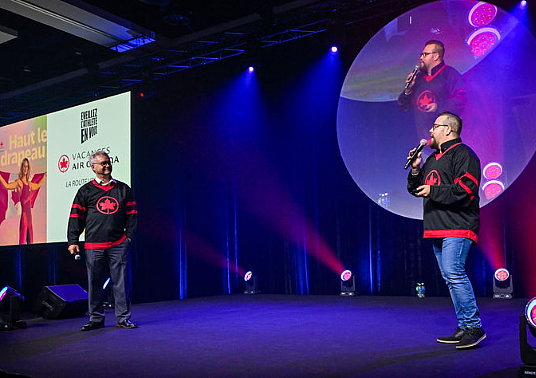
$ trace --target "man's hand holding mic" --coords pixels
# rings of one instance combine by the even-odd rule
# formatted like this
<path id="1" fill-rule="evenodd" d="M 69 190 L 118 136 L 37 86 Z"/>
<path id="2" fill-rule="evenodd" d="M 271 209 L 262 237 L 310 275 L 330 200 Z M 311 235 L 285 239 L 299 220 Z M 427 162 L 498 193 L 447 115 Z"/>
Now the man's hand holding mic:
<path id="1" fill-rule="evenodd" d="M 81 259 L 80 252 L 80 248 L 77 244 L 73 244 L 68 246 L 68 249 L 71 255 L 74 255 L 75 260 L 79 260 Z"/>
<path id="2" fill-rule="evenodd" d="M 416 177 L 420 172 L 420 165 L 422 161 L 422 156 L 421 158 L 422 151 L 417 151 L 420 146 L 409 151 L 407 159 L 411 162 L 411 174 Z M 411 192 L 413 195 L 419 197 L 428 197 L 430 193 L 430 185 L 421 185 Z M 416 151 L 417 153 L 415 157 Z"/>
<path id="3" fill-rule="evenodd" d="M 404 94 L 408 95 L 411 94 L 411 88 L 415 85 L 415 81 L 420 68 L 417 64 L 411 73 L 407 75 L 406 82 L 404 88 Z"/>

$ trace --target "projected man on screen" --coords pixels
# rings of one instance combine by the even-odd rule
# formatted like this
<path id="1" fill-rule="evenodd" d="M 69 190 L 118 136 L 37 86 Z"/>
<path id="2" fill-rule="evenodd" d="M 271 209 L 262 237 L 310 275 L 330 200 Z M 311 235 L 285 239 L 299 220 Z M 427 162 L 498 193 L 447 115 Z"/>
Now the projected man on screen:
<path id="1" fill-rule="evenodd" d="M 0 174 L 0 182 L 5 190 L 14 190 L 12 199 L 16 204 L 20 202 L 21 206 L 21 214 L 19 230 L 19 244 L 33 244 L 34 240 L 33 231 L 32 207 L 33 207 L 40 188 L 44 184 L 46 173 L 39 173 L 35 175 L 30 180 L 31 174 L 30 162 L 28 158 L 24 158 L 21 162 L 17 180 L 8 183 Z"/>
<path id="2" fill-rule="evenodd" d="M 74 199 L 70 214 L 68 225 L 68 249 L 71 254 L 80 254 L 80 249 L 78 244 L 81 233 L 85 230 L 85 250 L 88 279 L 89 309 L 90 321 L 81 327 L 81 331 L 89 331 L 104 327 L 104 320 L 103 285 L 106 278 L 105 273 L 108 266 L 113 284 L 112 288 L 115 304 L 116 327 L 129 329 L 138 327 L 131 320 L 130 304 L 127 281 L 128 246 L 137 226 L 137 215 L 136 202 L 132 199 L 131 189 L 128 185 L 112 178 L 112 166 L 110 158 L 104 151 L 95 151 L 90 158 L 91 167 L 95 174 L 96 178 L 82 186 L 78 191 Z"/>
<path id="3" fill-rule="evenodd" d="M 407 80 L 408 86 L 398 97 L 398 108 L 405 112 L 413 110 L 418 131 L 425 132 L 441 112 L 450 111 L 456 114 L 462 114 L 466 103 L 466 91 L 463 79 L 460 73 L 452 67 L 445 64 L 444 60 L 445 48 L 442 42 L 435 40 L 429 40 L 425 45 L 419 59 L 419 69 L 415 75 L 409 74 Z"/>
<path id="4" fill-rule="evenodd" d="M 421 169 L 421 152 L 411 165 L 412 168 L 408 176 L 408 191 L 414 195 L 423 199 L 424 238 L 433 238 L 433 249 L 442 275 L 449 289 L 457 317 L 458 324 L 454 333 L 449 336 L 436 338 L 439 343 L 455 344 L 457 349 L 469 348 L 476 345 L 486 337 L 481 321 L 472 286 L 465 270 L 465 264 L 472 244 L 477 242 L 479 225 L 479 185 L 481 177 L 480 160 L 472 150 L 462 142 L 460 136 L 462 129 L 462 120 L 454 113 L 442 112 L 430 128 L 431 141 L 430 146 L 437 151 L 430 155 Z M 412 156 L 416 149 L 409 151 L 408 159 Z"/>

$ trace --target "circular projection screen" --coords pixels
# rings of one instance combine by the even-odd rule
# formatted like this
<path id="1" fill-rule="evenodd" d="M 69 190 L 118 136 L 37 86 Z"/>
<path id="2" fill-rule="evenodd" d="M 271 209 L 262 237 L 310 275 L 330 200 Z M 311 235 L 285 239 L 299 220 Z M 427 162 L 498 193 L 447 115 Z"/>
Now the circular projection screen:
<path id="1" fill-rule="evenodd" d="M 403 113 L 397 109 L 397 97 L 402 92 L 406 77 L 416 64 L 426 41 L 433 39 L 442 41 L 445 46 L 445 62 L 458 70 L 464 78 L 468 100 L 462 116 L 464 123 L 462 138 L 480 157 L 483 170 L 480 195 L 482 207 L 496 198 L 513 183 L 533 156 L 536 144 L 536 127 L 532 122 L 536 113 L 536 72 L 531 65 L 536 59 L 536 45 L 534 37 L 518 19 L 504 10 L 483 2 L 450 0 L 426 4 L 407 12 L 384 26 L 361 50 L 348 72 L 342 88 L 338 108 L 337 129 L 340 151 L 347 168 L 356 183 L 370 199 L 393 213 L 422 220 L 422 199 L 411 196 L 406 190 L 407 171 L 403 169 L 408 151 L 417 145 L 422 138 L 428 139 L 430 125 L 417 127 L 412 112 Z M 426 146 L 423 153 L 424 159 L 433 151 Z"/>

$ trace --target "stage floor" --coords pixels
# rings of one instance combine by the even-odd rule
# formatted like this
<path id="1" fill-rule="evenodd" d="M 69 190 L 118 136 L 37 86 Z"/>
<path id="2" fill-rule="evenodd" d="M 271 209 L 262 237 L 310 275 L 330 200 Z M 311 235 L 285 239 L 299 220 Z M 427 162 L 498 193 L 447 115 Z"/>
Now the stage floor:
<path id="1" fill-rule="evenodd" d="M 479 297 L 478 301 L 487 337 L 476 349 L 456 350 L 454 346 L 436 343 L 436 337 L 452 334 L 456 326 L 454 312 L 449 298 L 304 296 L 259 294 L 255 295 L 232 295 L 133 305 L 133 319 L 140 328 L 129 330 L 116 328 L 112 310 L 107 310 L 106 328 L 88 332 L 78 331 L 87 321 L 87 317 L 51 320 L 36 318 L 28 320 L 28 329 L 0 332 L 0 371 L 6 375 L 41 378 L 128 377 L 356 377 L 461 378 L 472 377 L 501 378 L 516 377 L 521 364 L 519 345 L 519 317 L 527 303 L 525 299 L 502 300 Z"/>

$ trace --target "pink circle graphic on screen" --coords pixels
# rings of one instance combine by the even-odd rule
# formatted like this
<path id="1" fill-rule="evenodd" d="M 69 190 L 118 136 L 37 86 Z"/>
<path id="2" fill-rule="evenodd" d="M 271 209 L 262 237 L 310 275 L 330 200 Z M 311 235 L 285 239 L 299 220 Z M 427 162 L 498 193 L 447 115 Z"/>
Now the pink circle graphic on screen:
<path id="1" fill-rule="evenodd" d="M 472 26 L 479 27 L 485 26 L 491 23 L 495 18 L 497 14 L 497 6 L 484 2 L 480 2 L 473 6 L 470 11 L 468 18 L 469 22 Z"/>

